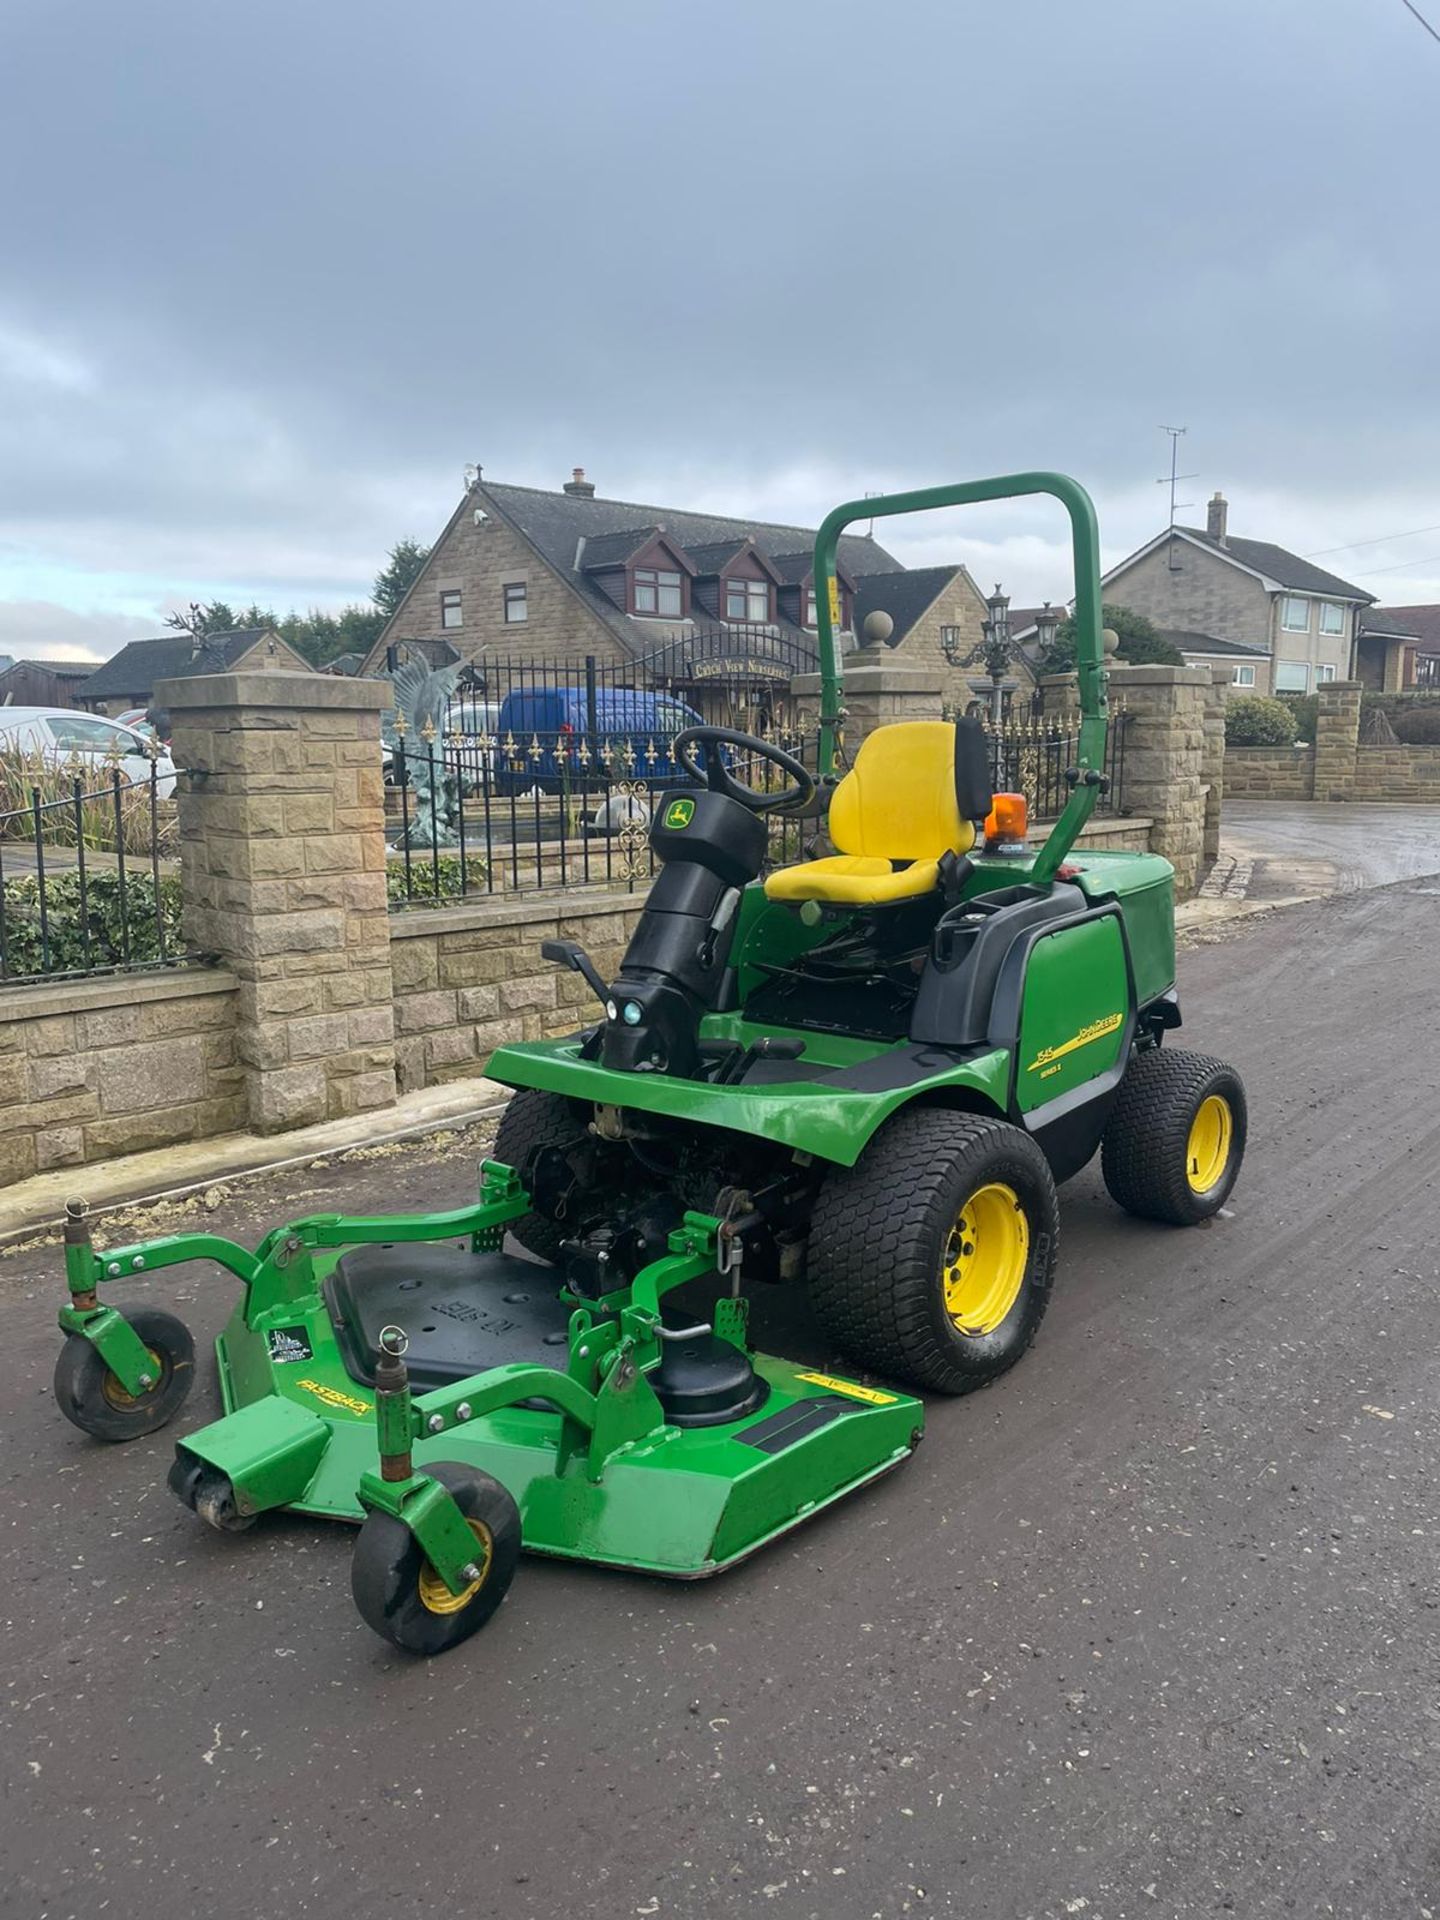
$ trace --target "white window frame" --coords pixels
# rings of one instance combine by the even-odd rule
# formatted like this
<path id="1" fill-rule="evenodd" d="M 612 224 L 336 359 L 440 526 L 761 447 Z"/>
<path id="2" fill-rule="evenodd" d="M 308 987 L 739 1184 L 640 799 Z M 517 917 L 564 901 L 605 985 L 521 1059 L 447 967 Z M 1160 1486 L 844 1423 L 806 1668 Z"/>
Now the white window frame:
<path id="1" fill-rule="evenodd" d="M 818 603 L 816 590 L 812 587 L 805 590 L 805 612 L 803 624 L 807 630 L 814 630 L 818 628 Z"/>
<path id="2" fill-rule="evenodd" d="M 741 576 L 726 578 L 724 585 L 725 620 L 761 625 L 767 624 L 770 617 L 770 590 L 768 581 Z M 732 601 L 743 601 L 743 612 L 733 611 Z M 756 612 L 757 604 L 761 610 Z"/>
<path id="3" fill-rule="evenodd" d="M 1276 660 L 1274 667 L 1274 690 L 1277 694 L 1282 692 L 1308 694 L 1310 690 L 1310 666 L 1308 662 L 1296 660 Z M 1282 675 L 1287 671 L 1301 675 L 1301 680 L 1298 686 L 1282 686 Z"/>
<path id="4" fill-rule="evenodd" d="M 649 566 L 635 569 L 633 585 L 634 604 L 637 615 L 644 617 L 683 618 L 684 596 L 682 574 L 677 570 Z"/>
<path id="5" fill-rule="evenodd" d="M 1332 683 L 1338 679 L 1338 671 L 1333 663 L 1320 663 L 1316 669 L 1316 685 Z"/>
<path id="6" fill-rule="evenodd" d="M 1256 670 L 1253 664 L 1235 664 L 1232 668 L 1232 678 L 1231 683 L 1232 687 L 1253 689 L 1256 684 Z"/>
<path id="7" fill-rule="evenodd" d="M 463 617 L 462 594 L 460 589 L 445 589 L 439 591 L 441 631 L 453 631 L 463 628 Z"/>
<path id="8" fill-rule="evenodd" d="M 1281 630 L 1289 632 L 1310 632 L 1310 613 L 1311 601 L 1307 596 L 1288 595 L 1282 596 L 1280 620 Z M 1298 623 L 1291 618 L 1291 610 L 1295 608 L 1304 608 L 1303 616 Z"/>
<path id="9" fill-rule="evenodd" d="M 1319 634 L 1332 637 L 1343 636 L 1345 632 L 1345 606 L 1341 603 L 1323 600 L 1320 604 L 1319 623 Z M 1327 625 L 1327 618 L 1333 614 L 1335 621 L 1334 625 Z"/>

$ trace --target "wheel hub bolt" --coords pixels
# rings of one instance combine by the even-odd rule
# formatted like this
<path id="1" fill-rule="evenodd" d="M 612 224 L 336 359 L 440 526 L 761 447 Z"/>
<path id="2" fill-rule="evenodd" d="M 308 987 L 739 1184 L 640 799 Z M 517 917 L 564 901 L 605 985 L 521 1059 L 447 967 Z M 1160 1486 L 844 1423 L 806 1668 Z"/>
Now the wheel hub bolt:
<path id="1" fill-rule="evenodd" d="M 149 1373 L 142 1373 L 137 1377 L 142 1388 L 148 1389 L 154 1385 L 154 1376 Z"/>
<path id="2" fill-rule="evenodd" d="M 482 1569 L 474 1562 L 469 1562 L 461 1570 L 462 1578 L 468 1582 L 477 1582 L 481 1577 Z"/>

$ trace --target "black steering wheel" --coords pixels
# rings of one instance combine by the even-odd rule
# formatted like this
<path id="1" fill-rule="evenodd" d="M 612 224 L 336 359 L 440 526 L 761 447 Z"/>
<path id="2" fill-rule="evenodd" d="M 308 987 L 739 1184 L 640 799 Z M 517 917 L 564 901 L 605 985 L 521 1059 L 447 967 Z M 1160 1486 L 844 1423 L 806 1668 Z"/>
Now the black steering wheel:
<path id="1" fill-rule="evenodd" d="M 685 729 L 675 738 L 671 753 L 687 774 L 713 792 L 724 794 L 756 812 L 806 805 L 816 791 L 816 780 L 798 759 L 764 739 L 725 727 L 704 725 Z M 727 746 L 770 762 L 790 777 L 790 784 L 774 793 L 758 791 L 737 780 L 726 766 L 720 749 Z M 692 750 L 699 746 L 702 759 L 698 763 Z"/>

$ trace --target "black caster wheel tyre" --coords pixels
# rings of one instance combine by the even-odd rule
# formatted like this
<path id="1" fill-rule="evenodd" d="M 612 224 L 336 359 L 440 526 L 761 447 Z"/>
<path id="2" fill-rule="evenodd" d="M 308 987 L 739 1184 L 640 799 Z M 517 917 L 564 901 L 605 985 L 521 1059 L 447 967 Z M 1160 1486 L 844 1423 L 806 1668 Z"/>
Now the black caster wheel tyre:
<path id="1" fill-rule="evenodd" d="M 1200 1224 L 1214 1216 L 1228 1199 L 1243 1161 L 1248 1125 L 1246 1095 L 1240 1076 L 1224 1062 L 1192 1052 L 1164 1047 L 1136 1054 L 1129 1064 L 1102 1140 L 1102 1175 L 1110 1195 L 1123 1209 L 1139 1217 L 1180 1226 Z"/>
<path id="2" fill-rule="evenodd" d="M 512 1093 L 498 1124 L 492 1157 L 522 1174 L 532 1152 L 545 1146 L 567 1147 L 584 1136 L 584 1121 L 577 1121 L 572 1103 L 560 1095 L 526 1087 Z M 508 1231 L 526 1250 L 551 1263 L 559 1262 L 561 1241 L 566 1237 L 566 1228 L 542 1215 L 531 1213 L 509 1223 Z"/>
<path id="3" fill-rule="evenodd" d="M 902 1113 L 882 1127 L 854 1167 L 827 1173 L 812 1218 L 806 1268 L 812 1305 L 824 1330 L 854 1362 L 923 1389 L 958 1395 L 988 1384 L 1019 1360 L 1032 1342 L 1048 1304 L 1055 1271 L 1059 1221 L 1054 1182 L 1042 1150 L 1022 1129 L 990 1117 L 924 1108 Z"/>
<path id="4" fill-rule="evenodd" d="M 177 1414 L 187 1397 L 194 1378 L 194 1345 L 187 1326 L 172 1314 L 152 1307 L 133 1307 L 120 1310 L 145 1345 L 154 1363 L 154 1384 L 135 1397 L 126 1392 L 92 1343 L 80 1334 L 68 1334 L 56 1362 L 53 1385 L 57 1407 L 73 1425 L 95 1438 L 108 1442 L 124 1442 L 159 1430 Z"/>
<path id="5" fill-rule="evenodd" d="M 510 1493 L 493 1477 L 455 1462 L 436 1462 L 422 1469 L 450 1489 L 475 1535 L 482 1574 L 462 1595 L 453 1595 L 424 1556 L 409 1528 L 389 1514 L 369 1512 L 355 1544 L 351 1572 L 352 1594 L 361 1617 L 378 1634 L 403 1651 L 432 1657 L 457 1645 L 483 1627 L 498 1609 L 512 1581 L 522 1544 L 519 1509 Z"/>

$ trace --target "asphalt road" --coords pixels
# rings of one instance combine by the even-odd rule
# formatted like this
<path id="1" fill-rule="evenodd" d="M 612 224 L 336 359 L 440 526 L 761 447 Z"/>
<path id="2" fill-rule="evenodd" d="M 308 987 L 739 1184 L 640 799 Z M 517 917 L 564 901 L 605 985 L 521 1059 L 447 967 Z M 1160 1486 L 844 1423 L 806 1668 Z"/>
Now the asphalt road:
<path id="1" fill-rule="evenodd" d="M 1144 1226 L 1117 1213 L 1091 1171 L 1065 1189 L 1061 1283 L 1036 1350 L 996 1389 L 931 1408 L 927 1443 L 906 1469 L 715 1583 L 683 1587 L 527 1560 L 498 1619 L 465 1649 L 428 1665 L 394 1655 L 352 1613 L 345 1532 L 284 1519 L 234 1539 L 210 1534 L 163 1490 L 168 1444 L 102 1451 L 65 1425 L 49 1398 L 58 1253 L 16 1253 L 0 1263 L 8 1355 L 0 1392 L 0 1650 L 6 1684 L 0 1760 L 0 1909 L 6 1916 L 193 1915 L 580 1917 L 771 1915 L 787 1920 L 963 1913 L 971 1920 L 1133 1920 L 1222 1913 L 1426 1920 L 1440 1909 L 1440 1424 L 1434 1171 L 1440 1152 L 1434 1009 L 1440 996 L 1440 895 L 1406 885 L 1279 913 L 1183 958 L 1187 1042 L 1234 1058 L 1254 1102 L 1251 1153 L 1229 1217 L 1193 1233 Z M 212 1224 L 250 1234 L 286 1209 L 457 1203 L 473 1182 L 473 1143 L 343 1166 L 225 1204 Z M 181 1286 L 196 1331 L 214 1333 L 227 1295 L 203 1282 Z M 823 1362 L 824 1348 L 792 1310 L 774 1341 Z M 209 1386 L 182 1419 L 211 1417 Z"/>
<path id="2" fill-rule="evenodd" d="M 1220 859 L 1210 890 L 1261 901 L 1386 885 L 1398 880 L 1440 873 L 1440 806 L 1360 803 L 1242 802 L 1225 801 Z"/>

